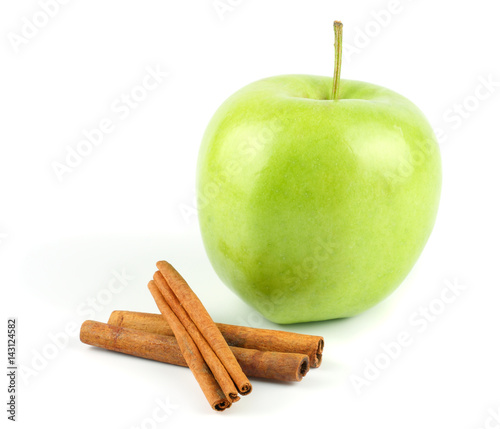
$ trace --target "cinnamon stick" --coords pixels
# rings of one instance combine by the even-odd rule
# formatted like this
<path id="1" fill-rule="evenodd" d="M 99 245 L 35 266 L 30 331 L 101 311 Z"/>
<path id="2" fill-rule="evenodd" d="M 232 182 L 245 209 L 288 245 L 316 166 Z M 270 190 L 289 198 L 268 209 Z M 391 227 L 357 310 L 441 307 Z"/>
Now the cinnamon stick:
<path id="1" fill-rule="evenodd" d="M 135 329 L 116 326 L 95 321 L 87 320 L 82 324 L 80 332 L 80 340 L 86 344 L 134 356 L 186 367 L 188 366 L 183 356 L 176 339 L 173 335 L 161 335 Z M 236 347 L 230 347 L 241 367 L 247 376 L 289 382 L 301 380 L 309 370 L 309 364 L 307 356 L 294 353 L 266 352 L 253 349 L 247 349 Z"/>
<path id="2" fill-rule="evenodd" d="M 319 367 L 321 363 L 324 343 L 323 337 L 276 330 L 264 329 L 233 325 L 228 324 L 216 323 L 216 325 L 222 334 L 229 346 L 266 351 L 271 351 L 287 353 L 296 353 L 308 355 L 311 368 Z M 107 323 L 113 325 L 131 328 L 158 334 L 172 336 L 173 333 L 170 327 L 161 314 L 157 314 L 138 312 L 117 310 L 112 312 Z"/>
<path id="3" fill-rule="evenodd" d="M 160 272 L 154 273 L 154 283 L 170 307 L 191 337 L 201 353 L 204 359 L 226 396 L 233 402 L 239 400 L 238 392 L 228 372 L 204 337 L 189 316 L 177 297 L 169 287 Z"/>
<path id="4" fill-rule="evenodd" d="M 148 287 L 161 313 L 165 317 L 173 331 L 182 354 L 185 359 L 187 364 L 193 373 L 201 388 L 212 408 L 218 411 L 222 411 L 231 406 L 231 400 L 226 397 L 202 356 L 196 345 L 184 327 L 165 300 L 153 281 L 149 282 Z"/>
<path id="5" fill-rule="evenodd" d="M 203 305 L 184 279 L 175 269 L 172 265 L 165 261 L 159 261 L 156 265 L 169 287 L 177 297 L 189 316 L 220 360 L 230 375 L 238 391 L 243 395 L 249 394 L 252 388 L 251 384 L 241 368 L 239 364 L 222 335 Z"/>

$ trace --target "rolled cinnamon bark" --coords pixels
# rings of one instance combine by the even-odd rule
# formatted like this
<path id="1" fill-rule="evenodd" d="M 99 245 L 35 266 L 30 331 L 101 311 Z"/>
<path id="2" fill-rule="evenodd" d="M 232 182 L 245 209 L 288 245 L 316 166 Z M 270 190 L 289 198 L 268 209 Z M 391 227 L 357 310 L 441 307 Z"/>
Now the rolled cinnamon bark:
<path id="1" fill-rule="evenodd" d="M 233 346 L 264 351 L 274 351 L 286 353 L 295 353 L 308 355 L 311 368 L 319 367 L 321 363 L 324 344 L 324 339 L 320 336 L 308 335 L 283 331 L 248 327 L 219 323 L 215 323 L 229 346 Z M 132 328 L 159 334 L 172 336 L 173 333 L 170 327 L 161 314 L 157 314 L 138 312 L 117 310 L 112 312 L 107 323 L 113 325 Z"/>
<path id="2" fill-rule="evenodd" d="M 81 325 L 80 339 L 83 343 L 113 351 L 166 363 L 187 367 L 187 363 L 182 354 L 174 336 L 156 334 L 136 329 L 121 327 L 94 321 L 88 320 Z M 289 382 L 302 380 L 309 369 L 308 356 L 294 353 L 267 352 L 254 349 L 248 349 L 236 347 L 230 347 L 241 367 L 247 376 Z"/>
<path id="3" fill-rule="evenodd" d="M 197 296 L 184 279 L 171 264 L 165 261 L 160 261 L 156 263 L 159 273 L 155 273 L 154 279 L 165 298 L 168 299 L 164 289 L 171 290 L 178 300 L 188 316 L 199 330 L 206 341 L 217 356 L 225 369 L 226 369 L 240 394 L 245 395 L 249 394 L 252 390 L 252 386 L 216 325 L 207 311 Z M 165 280 L 165 285 L 159 281 L 160 277 Z M 197 344 L 197 339 L 193 338 Z"/>
<path id="4" fill-rule="evenodd" d="M 176 296 L 166 283 L 160 272 L 154 273 L 154 283 L 171 309 L 190 336 L 198 348 L 204 359 L 225 395 L 233 402 L 239 400 L 238 392 L 227 370 L 197 327 L 186 312 Z"/>
<path id="5" fill-rule="evenodd" d="M 199 384 L 208 401 L 214 410 L 221 411 L 231 406 L 232 400 L 227 398 L 211 371 L 193 340 L 177 317 L 173 312 L 153 281 L 147 285 L 156 303 L 162 314 L 166 319 L 171 327 L 177 340 L 181 352 L 186 362 Z"/>

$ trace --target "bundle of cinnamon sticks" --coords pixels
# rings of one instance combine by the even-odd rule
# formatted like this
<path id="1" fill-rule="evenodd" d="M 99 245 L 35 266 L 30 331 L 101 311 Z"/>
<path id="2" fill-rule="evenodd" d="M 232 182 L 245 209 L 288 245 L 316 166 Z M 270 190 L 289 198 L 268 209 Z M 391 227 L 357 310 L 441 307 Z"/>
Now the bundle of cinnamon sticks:
<path id="1" fill-rule="evenodd" d="M 285 381 L 300 381 L 310 368 L 320 366 L 324 342 L 322 337 L 288 332 L 215 323 L 199 299 L 175 268 L 166 261 L 159 261 L 153 279 L 149 282 L 148 287 L 161 313 L 155 314 L 125 311 L 113 311 L 107 324 L 88 320 L 81 325 L 80 340 L 87 344 L 144 358 L 189 367 L 193 373 L 213 410 L 222 411 L 252 391 L 252 386 L 247 377 L 257 377 Z"/>

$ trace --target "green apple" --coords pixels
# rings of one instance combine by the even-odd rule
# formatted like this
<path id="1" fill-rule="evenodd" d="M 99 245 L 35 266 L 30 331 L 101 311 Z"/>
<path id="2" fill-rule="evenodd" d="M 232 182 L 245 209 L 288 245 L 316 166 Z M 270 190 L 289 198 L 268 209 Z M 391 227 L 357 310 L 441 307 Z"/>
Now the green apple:
<path id="1" fill-rule="evenodd" d="M 370 83 L 338 79 L 333 85 L 335 96 L 332 100 L 332 78 L 304 75 L 284 75 L 259 80 L 241 89 L 227 99 L 214 115 L 205 132 L 199 154 L 197 170 L 197 188 L 199 223 L 206 252 L 216 272 L 226 285 L 270 320 L 281 324 L 321 320 L 353 316 L 375 305 L 397 288 L 409 273 L 422 251 L 434 225 L 439 202 L 441 183 L 441 166 L 439 150 L 433 130 L 420 110 L 406 98 L 390 90 Z"/>

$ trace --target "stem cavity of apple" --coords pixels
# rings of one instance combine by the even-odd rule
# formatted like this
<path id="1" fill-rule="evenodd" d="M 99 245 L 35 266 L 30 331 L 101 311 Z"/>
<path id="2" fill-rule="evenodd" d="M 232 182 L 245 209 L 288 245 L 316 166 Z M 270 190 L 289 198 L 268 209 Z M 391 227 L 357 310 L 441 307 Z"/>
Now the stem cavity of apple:
<path id="1" fill-rule="evenodd" d="M 342 22 L 338 21 L 334 21 L 335 47 L 335 57 L 334 70 L 332 92 L 332 100 L 336 100 L 338 97 L 339 88 L 340 80 L 341 67 L 342 51 L 342 32 L 343 26 Z"/>

